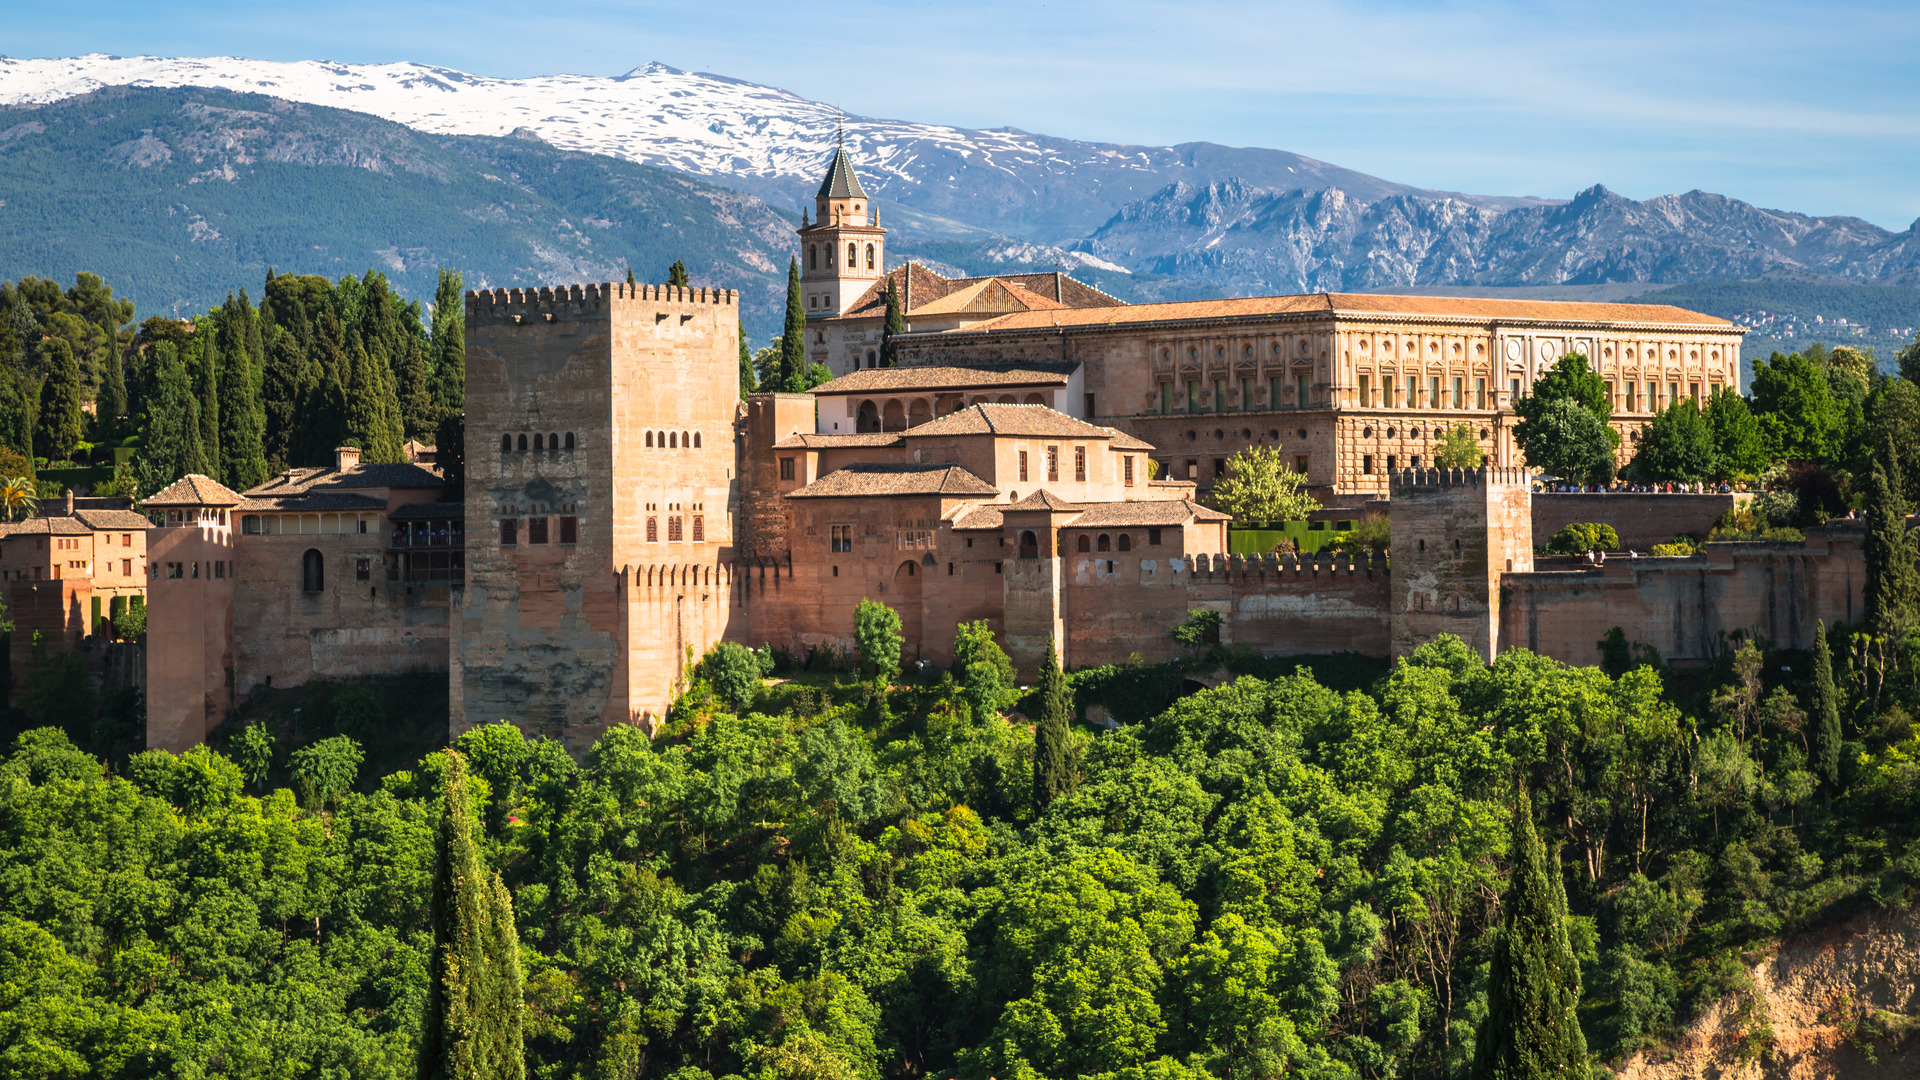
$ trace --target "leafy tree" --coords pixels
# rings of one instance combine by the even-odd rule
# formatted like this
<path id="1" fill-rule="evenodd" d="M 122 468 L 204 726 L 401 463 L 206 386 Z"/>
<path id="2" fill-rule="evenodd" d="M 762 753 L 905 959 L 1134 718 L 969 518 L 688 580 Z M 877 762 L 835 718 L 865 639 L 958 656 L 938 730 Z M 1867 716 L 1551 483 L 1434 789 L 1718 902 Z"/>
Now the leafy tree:
<path id="1" fill-rule="evenodd" d="M 264 723 L 256 721 L 244 728 L 235 746 L 237 762 L 249 785 L 257 791 L 262 788 L 272 768 L 275 752 L 274 737 Z"/>
<path id="2" fill-rule="evenodd" d="M 896 336 L 905 332 L 906 327 L 897 278 L 889 277 L 887 282 L 885 315 L 883 323 L 880 356 L 880 366 L 889 368 L 898 366 L 897 345 L 894 340 Z"/>
<path id="3" fill-rule="evenodd" d="M 83 405 L 85 394 L 80 368 L 69 342 L 55 338 L 47 341 L 48 375 L 42 386 L 35 438 L 35 449 L 51 461 L 70 460 L 85 431 Z"/>
<path id="4" fill-rule="evenodd" d="M 760 684 L 761 675 L 759 662 L 752 650 L 733 642 L 720 642 L 713 646 L 701 661 L 699 674 L 735 712 L 744 712 L 752 705 Z"/>
<path id="5" fill-rule="evenodd" d="M 805 337 L 806 315 L 796 256 L 790 259 L 785 319 L 780 344 L 778 390 L 785 392 L 804 392 L 807 387 L 808 362 Z"/>
<path id="6" fill-rule="evenodd" d="M 1871 452 L 1884 454 L 1890 443 L 1893 451 L 1885 460 L 1894 466 L 1902 479 L 1894 491 L 1911 506 L 1920 501 L 1920 387 L 1904 378 L 1879 380 L 1864 404 L 1862 442 Z M 1856 460 L 1850 469 L 1857 477 L 1871 472 L 1872 460 Z"/>
<path id="7" fill-rule="evenodd" d="M 677 259 L 669 268 L 666 284 L 672 287 L 684 288 L 689 287 L 690 281 L 685 263 Z"/>
<path id="8" fill-rule="evenodd" d="M 1584 554 L 1597 551 L 1617 551 L 1622 546 L 1617 533 L 1612 526 L 1602 523 L 1569 523 L 1553 535 L 1548 544 L 1549 551 L 1564 554 Z"/>
<path id="9" fill-rule="evenodd" d="M 1656 413 L 1641 431 L 1638 447 L 1629 468 L 1631 475 L 1640 481 L 1693 483 L 1708 479 L 1718 473 L 1713 435 L 1706 418 L 1691 400 L 1682 397 Z"/>
<path id="10" fill-rule="evenodd" d="M 523 985 L 512 899 L 498 875 L 487 871 L 479 855 L 463 756 L 451 750 L 446 755 L 442 803 L 434 861 L 431 912 L 432 946 L 425 1021 L 418 1058 L 420 1080 L 519 1080 L 525 1075 Z"/>
<path id="11" fill-rule="evenodd" d="M 1821 366 L 1802 354 L 1783 355 L 1777 353 L 1756 365 L 1751 387 L 1752 408 L 1758 415 L 1772 458 L 1793 461 L 1826 462 L 1836 448 L 1836 440 L 1842 433 L 1844 409 L 1835 402 Z"/>
<path id="12" fill-rule="evenodd" d="M 1242 522 L 1271 522 L 1303 519 L 1307 514 L 1319 508 L 1319 503 L 1304 491 L 1308 481 L 1305 475 L 1295 471 L 1283 461 L 1283 455 L 1277 448 L 1255 446 L 1243 449 L 1227 459 L 1227 474 L 1214 483 L 1208 498 L 1215 506 Z"/>
<path id="13" fill-rule="evenodd" d="M 293 751 L 290 757 L 291 773 L 307 807 L 316 811 L 322 809 L 353 788 L 365 755 L 359 743 L 346 735 L 335 735 Z"/>
<path id="14" fill-rule="evenodd" d="M 1478 1080 L 1536 1080 L 1540 1078 L 1585 1076 L 1589 1071 L 1586 1042 L 1577 1015 L 1581 989 L 1579 964 L 1569 943 L 1565 898 L 1557 861 L 1548 859 L 1534 826 L 1531 798 L 1522 791 L 1515 806 L 1510 855 L 1512 870 L 1501 929 L 1494 941 L 1488 992 L 1488 1013 L 1476 1040 L 1472 1075 Z"/>
<path id="15" fill-rule="evenodd" d="M 1017 673 L 1010 658 L 994 639 L 990 625 L 986 620 L 958 624 L 953 652 L 953 669 L 962 676 L 964 694 L 975 716 L 981 718 L 995 715 L 1008 704 L 1017 680 Z"/>
<path id="16" fill-rule="evenodd" d="M 1613 432 L 1589 409 L 1571 398 L 1559 398 L 1548 403 L 1533 417 L 1523 421 L 1529 433 L 1523 448 L 1528 464 L 1560 479 L 1579 484 L 1603 484 L 1611 481 L 1615 473 Z"/>
<path id="17" fill-rule="evenodd" d="M 1480 446 L 1472 425 L 1462 422 L 1447 430 L 1435 446 L 1433 456 L 1435 466 L 1448 469 L 1478 469 L 1484 464 L 1485 454 Z"/>
<path id="18" fill-rule="evenodd" d="M 899 613 L 884 603 L 864 598 L 856 608 L 854 635 L 856 646 L 864 662 L 871 666 L 877 679 L 884 681 L 890 679 L 898 670 L 904 639 Z"/>
<path id="19" fill-rule="evenodd" d="M 1768 447 L 1759 422 L 1748 405 L 1746 398 L 1728 388 L 1720 388 L 1710 397 L 1706 411 L 1707 424 L 1711 434 L 1717 475 L 1722 479 L 1759 474 L 1769 462 Z"/>
<path id="20" fill-rule="evenodd" d="M 1072 789 L 1075 783 L 1073 738 L 1070 726 L 1073 709 L 1072 698 L 1053 642 L 1049 638 L 1049 650 L 1039 675 L 1038 688 L 1041 700 L 1041 714 L 1035 727 L 1033 799 L 1036 814 L 1043 813 L 1052 802 Z"/>

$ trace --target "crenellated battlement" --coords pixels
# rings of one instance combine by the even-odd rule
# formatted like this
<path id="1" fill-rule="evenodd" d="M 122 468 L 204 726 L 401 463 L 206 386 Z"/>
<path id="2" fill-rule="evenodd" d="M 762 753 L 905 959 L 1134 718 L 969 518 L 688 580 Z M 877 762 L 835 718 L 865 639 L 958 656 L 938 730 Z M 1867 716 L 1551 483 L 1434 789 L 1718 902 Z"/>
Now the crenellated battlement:
<path id="1" fill-rule="evenodd" d="M 1192 582 L 1223 582 L 1279 586 L 1299 585 L 1327 586 L 1341 577 L 1371 579 L 1388 571 L 1385 555 L 1374 556 L 1369 553 L 1327 552 L 1303 555 L 1267 553 L 1260 555 L 1194 554 L 1188 572 Z"/>
<path id="2" fill-rule="evenodd" d="M 626 302 L 674 306 L 680 314 L 698 307 L 738 307 L 737 290 L 616 283 L 601 283 L 538 287 L 471 290 L 466 293 L 466 314 L 469 321 L 523 322 L 532 317 L 552 321 L 563 316 L 583 316 L 605 311 L 611 303 Z"/>
<path id="3" fill-rule="evenodd" d="M 1531 487 L 1531 475 L 1526 468 L 1515 466 L 1485 466 L 1478 469 L 1413 468 L 1393 470 L 1389 477 L 1390 495 L 1427 493 L 1460 488 L 1483 488 L 1491 486 Z"/>

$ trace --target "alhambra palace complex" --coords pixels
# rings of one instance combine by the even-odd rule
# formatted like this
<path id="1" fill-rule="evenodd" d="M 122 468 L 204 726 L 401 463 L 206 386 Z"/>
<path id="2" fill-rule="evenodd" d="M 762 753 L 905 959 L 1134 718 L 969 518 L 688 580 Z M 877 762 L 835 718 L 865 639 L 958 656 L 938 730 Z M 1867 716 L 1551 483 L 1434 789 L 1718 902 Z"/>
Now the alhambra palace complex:
<path id="1" fill-rule="evenodd" d="M 1177 655 L 1167 631 L 1197 607 L 1222 613 L 1222 640 L 1266 653 L 1402 654 L 1443 631 L 1486 654 L 1520 646 L 1584 664 L 1613 625 L 1679 663 L 1711 657 L 1736 629 L 1804 647 L 1817 619 L 1853 619 L 1864 577 L 1859 531 L 1842 523 L 1809 531 L 1805 543 L 1714 544 L 1692 558 L 1614 558 L 1597 567 L 1535 557 L 1536 537 L 1569 521 L 1608 521 L 1634 547 L 1709 528 L 1732 496 L 1536 494 L 1512 443 L 1513 401 L 1564 352 L 1584 352 L 1611 383 L 1616 425 L 1627 437 L 1668 401 L 1739 387 L 1739 327 L 1673 307 L 1331 294 L 1126 305 L 1062 273 L 951 279 L 910 263 L 883 272 L 885 235 L 844 152 L 837 152 L 799 237 L 809 350 L 838 376 L 809 394 L 736 395 L 739 315 L 732 291 L 609 284 L 468 293 L 466 503 L 442 502 L 438 472 L 418 464 L 364 464 L 344 449 L 331 467 L 293 469 L 244 494 L 192 475 L 141 504 L 147 515 L 75 507 L 10 532 L 0 550 L 17 623 L 78 642 L 101 598 L 144 587 L 148 612 L 146 671 L 150 746 L 191 747 L 253 691 L 336 677 L 446 671 L 454 731 L 502 718 L 580 748 L 611 723 L 650 724 L 664 713 L 691 662 L 717 641 L 849 649 L 856 603 L 874 597 L 901 612 L 908 659 L 945 666 L 958 622 L 985 618 L 1027 675 L 1055 640 L 1069 668 Z M 1196 500 L 1235 450 L 1276 446 L 1309 476 L 1330 520 L 1380 508 L 1391 514 L 1391 558 L 1227 556 L 1227 518 Z M 1430 468 L 1441 431 L 1465 421 L 1477 429 L 1490 466 L 1471 473 Z M 897 283 L 909 325 L 894 368 L 877 366 L 887 281 Z"/>

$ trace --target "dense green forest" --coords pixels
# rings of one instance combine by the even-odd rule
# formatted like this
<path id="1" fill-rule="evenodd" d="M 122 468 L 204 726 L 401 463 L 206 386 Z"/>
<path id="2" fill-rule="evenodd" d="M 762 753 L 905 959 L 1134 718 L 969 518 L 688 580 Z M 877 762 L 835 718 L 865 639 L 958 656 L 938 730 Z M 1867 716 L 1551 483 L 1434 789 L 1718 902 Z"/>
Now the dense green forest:
<path id="1" fill-rule="evenodd" d="M 1516 791 L 1529 791 L 1539 840 L 1529 911 L 1563 890 L 1585 1047 L 1602 1064 L 1668 1036 L 1705 1003 L 1750 994 L 1742 957 L 1782 934 L 1864 908 L 1909 903 L 1920 877 L 1920 765 L 1912 672 L 1837 640 L 1809 656 L 1734 643 L 1716 668 L 1669 674 L 1620 643 L 1605 671 L 1510 651 L 1490 666 L 1445 637 L 1398 664 L 1196 656 L 1251 674 L 1183 697 L 1184 666 L 1104 668 L 1069 675 L 1058 694 L 1010 689 L 1004 657 L 977 625 L 963 633 L 963 681 L 905 682 L 775 668 L 778 658 L 724 645 L 707 657 L 658 738 L 620 726 L 575 757 L 502 722 L 463 734 L 481 861 L 503 875 L 517 924 L 527 1074 L 536 1077 L 1073 1077 L 1179 1078 L 1466 1076 L 1475 1057 L 1510 876 Z M 0 1069 L 13 1076 L 408 1076 L 429 1011 L 429 915 L 445 753 L 381 774 L 348 736 L 231 724 L 212 749 L 95 759 L 55 727 L 22 734 L 0 772 Z M 1057 723 L 1074 701 L 1108 703 L 1123 723 L 1111 732 Z M 1755 1026 L 1742 1053 L 1764 1054 L 1770 1033 Z"/>
<path id="2" fill-rule="evenodd" d="M 207 314 L 188 319 L 154 316 L 135 325 L 135 309 L 96 274 L 81 272 L 70 288 L 34 276 L 0 284 L 0 475 L 10 478 L 46 473 L 37 495 L 51 498 L 68 485 L 94 494 L 149 495 L 189 472 L 209 475 L 240 491 L 289 466 L 330 464 L 334 447 L 355 444 L 372 463 L 405 461 L 405 440 L 436 444 L 444 425 L 458 426 L 463 407 L 465 350 L 460 274 L 443 268 L 432 310 L 398 296 L 378 270 L 338 280 L 268 273 L 257 308 L 244 288 Z"/>

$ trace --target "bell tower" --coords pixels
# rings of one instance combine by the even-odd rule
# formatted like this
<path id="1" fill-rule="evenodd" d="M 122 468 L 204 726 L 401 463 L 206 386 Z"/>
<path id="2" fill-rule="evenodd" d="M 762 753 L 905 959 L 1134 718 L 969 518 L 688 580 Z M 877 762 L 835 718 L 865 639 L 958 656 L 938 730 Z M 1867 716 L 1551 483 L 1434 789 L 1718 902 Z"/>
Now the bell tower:
<path id="1" fill-rule="evenodd" d="M 834 155 L 815 197 L 815 220 L 808 224 L 803 213 L 800 260 L 802 287 L 809 321 L 839 315 L 884 274 L 884 230 L 845 153 L 843 132 L 838 138 Z"/>

